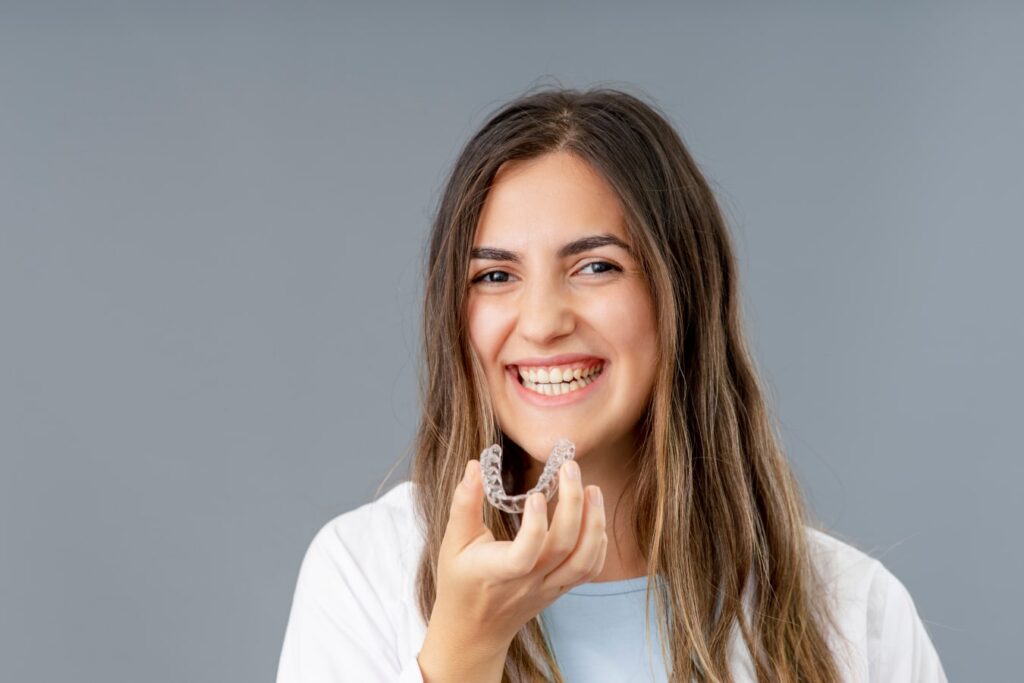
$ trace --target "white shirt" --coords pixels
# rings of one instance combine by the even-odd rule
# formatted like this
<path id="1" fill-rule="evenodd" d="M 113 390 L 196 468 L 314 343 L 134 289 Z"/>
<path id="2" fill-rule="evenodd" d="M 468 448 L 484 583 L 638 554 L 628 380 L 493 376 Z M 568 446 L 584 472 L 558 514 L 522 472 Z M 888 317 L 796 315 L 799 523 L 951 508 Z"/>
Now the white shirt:
<path id="1" fill-rule="evenodd" d="M 412 482 L 401 482 L 377 500 L 335 517 L 321 528 L 311 542 L 301 564 L 279 663 L 276 683 L 424 683 L 416 660 L 427 628 L 418 610 L 414 582 L 424 540 L 424 526 L 415 512 Z M 841 632 L 849 644 L 851 658 L 839 660 L 844 682 L 948 683 L 937 654 L 906 588 L 881 562 L 827 534 L 808 528 L 812 556 L 834 590 Z M 571 683 L 581 680 L 600 682 L 579 672 L 587 671 L 588 656 L 573 657 L 572 652 L 601 652 L 601 642 L 581 643 L 580 627 L 589 622 L 591 629 L 583 638 L 596 640 L 604 633 L 621 640 L 624 602 L 617 603 L 614 611 L 619 630 L 603 629 L 594 622 L 594 596 L 643 596 L 634 589 L 647 585 L 643 577 L 614 583 L 630 587 L 629 591 L 611 591 L 605 583 L 584 584 L 559 598 L 541 615 L 561 667 Z M 730 667 L 737 683 L 757 681 L 748 651 L 735 628 L 730 653 Z M 602 680 L 624 682 L 633 670 L 614 670 L 616 658 L 601 664 Z M 643 643 L 643 600 L 634 601 L 635 632 Z M 653 653 L 658 652 L 656 627 L 652 623 Z M 591 596 L 587 615 L 585 600 L 579 596 Z M 562 668 L 562 653 L 571 660 Z"/>

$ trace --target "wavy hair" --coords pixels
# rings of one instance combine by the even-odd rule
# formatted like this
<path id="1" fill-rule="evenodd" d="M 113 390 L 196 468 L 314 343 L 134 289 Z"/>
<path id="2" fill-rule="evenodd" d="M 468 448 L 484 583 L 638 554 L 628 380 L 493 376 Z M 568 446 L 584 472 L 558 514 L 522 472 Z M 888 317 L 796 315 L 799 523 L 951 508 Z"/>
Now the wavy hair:
<path id="1" fill-rule="evenodd" d="M 585 90 L 547 87 L 525 93 L 497 109 L 463 147 L 443 187 L 426 250 L 420 373 L 421 416 L 414 444 L 411 471 L 417 510 L 425 524 L 425 543 L 416 578 L 418 609 L 428 621 L 436 596 L 436 567 L 452 498 L 468 461 L 493 442 L 507 445 L 503 465 L 508 492 L 524 493 L 525 454 L 501 434 L 488 396 L 480 362 L 468 341 L 466 317 L 470 252 L 484 200 L 501 164 L 562 150 L 589 163 L 616 190 L 656 308 L 659 340 L 655 386 L 639 428 L 641 447 L 627 490 L 633 502 L 631 528 L 648 565 L 647 611 L 654 602 L 662 651 L 671 682 L 732 682 L 728 659 L 736 627 L 752 656 L 758 681 L 838 682 L 838 668 L 829 644 L 835 617 L 810 554 L 808 511 L 777 437 L 742 328 L 737 265 L 724 217 L 706 180 L 666 116 L 642 98 L 606 86 Z M 536 616 L 515 635 L 506 659 L 502 683 L 563 679 Z M 484 521 L 498 540 L 514 540 L 520 518 L 485 505 Z"/>

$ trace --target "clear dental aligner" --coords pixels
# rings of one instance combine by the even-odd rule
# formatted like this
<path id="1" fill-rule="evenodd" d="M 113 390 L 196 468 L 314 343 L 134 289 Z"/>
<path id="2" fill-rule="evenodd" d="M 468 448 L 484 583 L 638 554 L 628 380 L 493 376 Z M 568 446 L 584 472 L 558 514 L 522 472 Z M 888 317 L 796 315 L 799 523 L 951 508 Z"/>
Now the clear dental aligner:
<path id="1" fill-rule="evenodd" d="M 563 437 L 556 442 L 546 463 L 536 486 L 526 493 L 514 496 L 508 496 L 504 490 L 501 473 L 501 459 L 502 449 L 498 444 L 494 444 L 481 451 L 480 459 L 485 495 L 492 506 L 510 513 L 523 513 L 528 496 L 537 491 L 543 492 L 547 500 L 551 499 L 557 489 L 558 479 L 556 475 L 562 464 L 575 456 L 575 443 Z"/>

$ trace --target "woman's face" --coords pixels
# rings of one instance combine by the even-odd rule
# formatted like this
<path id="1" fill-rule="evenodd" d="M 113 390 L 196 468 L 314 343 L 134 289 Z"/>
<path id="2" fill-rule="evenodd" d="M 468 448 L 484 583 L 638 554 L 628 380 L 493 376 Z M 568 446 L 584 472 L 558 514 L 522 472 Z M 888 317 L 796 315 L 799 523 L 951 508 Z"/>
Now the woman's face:
<path id="1" fill-rule="evenodd" d="M 555 152 L 530 160 L 508 162 L 500 168 L 484 204 L 473 243 L 468 310 L 470 342 L 481 360 L 500 429 L 535 459 L 545 462 L 557 438 L 565 437 L 576 443 L 579 460 L 632 454 L 634 428 L 647 406 L 654 380 L 657 342 L 654 309 L 649 289 L 630 250 L 622 209 L 613 188 L 585 162 L 569 153 Z"/>

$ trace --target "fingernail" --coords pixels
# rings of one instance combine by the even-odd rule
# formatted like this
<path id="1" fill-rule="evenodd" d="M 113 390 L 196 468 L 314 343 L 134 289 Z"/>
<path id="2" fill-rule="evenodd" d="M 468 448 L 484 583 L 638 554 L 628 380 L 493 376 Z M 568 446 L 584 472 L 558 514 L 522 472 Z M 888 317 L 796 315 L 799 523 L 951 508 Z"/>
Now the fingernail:
<path id="1" fill-rule="evenodd" d="M 566 474 L 570 480 L 578 481 L 580 477 L 580 472 L 579 467 L 577 463 L 573 461 L 568 461 L 566 464 Z"/>
<path id="2" fill-rule="evenodd" d="M 530 503 L 534 511 L 539 512 L 545 511 L 546 505 L 546 500 L 543 494 L 539 493 L 535 493 L 535 494 L 531 496 Z"/>
<path id="3" fill-rule="evenodd" d="M 463 479 L 461 483 L 467 485 L 469 484 L 471 477 L 473 462 L 471 459 L 467 464 L 465 470 Z"/>
<path id="4" fill-rule="evenodd" d="M 600 489 L 596 487 L 589 489 L 590 500 L 593 505 L 598 506 L 602 506 L 602 495 Z"/>

